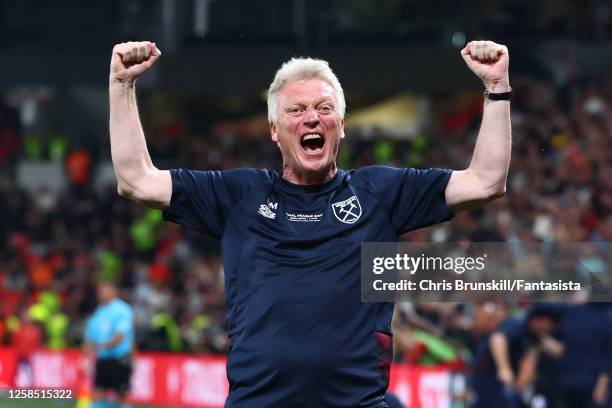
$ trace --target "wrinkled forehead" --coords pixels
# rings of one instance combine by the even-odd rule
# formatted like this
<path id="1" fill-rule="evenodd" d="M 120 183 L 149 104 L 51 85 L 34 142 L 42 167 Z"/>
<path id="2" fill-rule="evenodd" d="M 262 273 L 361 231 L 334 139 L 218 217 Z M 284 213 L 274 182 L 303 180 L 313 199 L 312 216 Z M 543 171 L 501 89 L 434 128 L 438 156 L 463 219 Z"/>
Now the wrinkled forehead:
<path id="1" fill-rule="evenodd" d="M 323 100 L 328 99 L 333 102 L 337 102 L 336 93 L 333 87 L 326 81 L 319 79 L 306 79 L 304 80 L 289 81 L 279 90 L 279 100 L 281 107 L 291 103 L 314 103 Z"/>

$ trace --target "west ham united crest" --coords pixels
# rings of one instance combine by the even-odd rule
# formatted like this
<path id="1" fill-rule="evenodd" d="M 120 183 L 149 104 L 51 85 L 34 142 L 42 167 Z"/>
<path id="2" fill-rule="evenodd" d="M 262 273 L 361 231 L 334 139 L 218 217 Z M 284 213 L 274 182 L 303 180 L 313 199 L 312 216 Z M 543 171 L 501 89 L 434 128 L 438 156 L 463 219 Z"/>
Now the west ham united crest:
<path id="1" fill-rule="evenodd" d="M 359 200 L 355 195 L 345 200 L 338 202 L 332 204 L 333 213 L 338 220 L 344 223 L 351 224 L 355 223 L 360 217 L 362 213 L 362 209 Z"/>

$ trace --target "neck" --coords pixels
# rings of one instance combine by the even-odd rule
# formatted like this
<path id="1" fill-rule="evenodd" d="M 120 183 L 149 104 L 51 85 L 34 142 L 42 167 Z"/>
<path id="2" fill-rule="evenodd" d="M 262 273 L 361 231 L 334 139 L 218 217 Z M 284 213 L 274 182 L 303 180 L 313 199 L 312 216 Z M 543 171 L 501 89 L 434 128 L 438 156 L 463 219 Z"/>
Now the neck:
<path id="1" fill-rule="evenodd" d="M 316 185 L 324 183 L 332 179 L 335 175 L 337 171 L 336 163 L 332 163 L 334 164 L 328 170 L 318 173 L 301 173 L 293 169 L 289 166 L 283 163 L 283 172 L 282 177 L 287 181 L 297 185 Z"/>

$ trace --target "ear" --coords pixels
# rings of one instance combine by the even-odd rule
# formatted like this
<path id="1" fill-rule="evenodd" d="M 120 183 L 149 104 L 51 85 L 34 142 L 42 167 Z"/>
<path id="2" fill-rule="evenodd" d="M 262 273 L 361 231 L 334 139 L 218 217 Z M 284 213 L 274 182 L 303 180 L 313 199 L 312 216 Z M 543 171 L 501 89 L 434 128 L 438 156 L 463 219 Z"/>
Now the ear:
<path id="1" fill-rule="evenodd" d="M 345 137 L 344 124 L 345 124 L 344 122 L 344 118 L 342 118 L 341 121 L 340 126 L 341 124 L 340 137 L 342 139 L 346 138 Z"/>
<path id="2" fill-rule="evenodd" d="M 269 122 L 270 132 L 272 141 L 274 142 L 278 142 L 278 136 L 275 123 L 271 122 Z"/>

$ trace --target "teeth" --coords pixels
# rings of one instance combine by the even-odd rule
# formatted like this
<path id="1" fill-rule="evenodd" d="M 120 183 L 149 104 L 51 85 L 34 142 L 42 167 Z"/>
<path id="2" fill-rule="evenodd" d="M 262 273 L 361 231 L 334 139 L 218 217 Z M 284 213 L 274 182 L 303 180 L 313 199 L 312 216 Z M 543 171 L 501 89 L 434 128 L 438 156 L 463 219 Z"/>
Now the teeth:
<path id="1" fill-rule="evenodd" d="M 307 134 L 301 139 L 304 141 L 316 139 L 321 139 L 321 136 L 318 134 Z"/>

